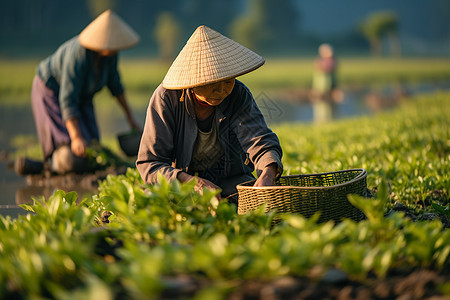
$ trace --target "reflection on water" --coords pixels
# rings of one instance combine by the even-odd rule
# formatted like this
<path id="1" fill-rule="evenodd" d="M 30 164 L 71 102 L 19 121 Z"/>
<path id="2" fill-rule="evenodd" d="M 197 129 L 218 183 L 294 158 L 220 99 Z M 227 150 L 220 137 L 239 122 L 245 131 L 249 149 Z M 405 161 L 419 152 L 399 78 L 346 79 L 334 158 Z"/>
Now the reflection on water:
<path id="1" fill-rule="evenodd" d="M 255 98 L 261 111 L 265 118 L 266 122 L 270 125 L 274 125 L 287 122 L 313 122 L 313 109 L 311 103 L 305 99 L 291 99 L 288 101 L 278 99 L 279 96 L 277 95 L 271 97 L 264 93 L 259 93 Z M 338 104 L 336 116 L 337 119 L 361 115 L 366 115 L 372 112 L 363 100 L 363 94 L 349 93 L 344 93 L 344 100 Z"/>
<path id="2" fill-rule="evenodd" d="M 36 198 L 39 200 L 43 198 L 48 199 L 59 188 L 47 186 L 33 186 L 27 185 L 24 178 L 17 176 L 7 165 L 4 161 L 0 161 L 0 189 L 2 193 L 0 200 L 0 215 L 8 215 L 14 218 L 21 214 L 28 213 L 18 205 L 25 204 L 33 204 Z M 80 201 L 86 197 L 90 197 L 97 192 L 96 190 L 77 187 L 69 188 L 61 189 L 66 192 L 75 191 L 78 196 L 77 201 Z"/>
<path id="3" fill-rule="evenodd" d="M 51 187 L 29 186 L 28 185 L 17 189 L 15 195 L 15 203 L 17 206 L 21 204 L 32 204 L 36 201 L 34 199 L 40 199 L 42 198 L 47 199 L 55 193 L 59 188 Z M 78 195 L 77 202 L 79 202 L 84 198 L 92 196 L 96 192 L 92 190 L 91 191 L 82 189 L 76 187 L 69 189 L 65 190 L 65 192 L 75 191 Z"/>
<path id="4" fill-rule="evenodd" d="M 34 204 L 34 200 L 33 197 L 45 197 L 46 199 L 50 196 L 55 192 L 55 189 L 48 187 L 25 186 L 24 186 L 16 190 L 15 197 L 15 201 L 16 205 L 25 204 Z"/>
<path id="5" fill-rule="evenodd" d="M 338 105 L 337 118 L 343 118 L 361 115 L 366 115 L 398 105 L 405 97 L 421 92 L 435 91 L 439 89 L 447 91 L 450 87 L 450 83 L 446 82 L 441 84 L 424 84 L 412 86 L 404 86 L 393 85 L 376 89 L 368 88 L 350 91 L 344 91 L 344 101 Z M 254 95 L 257 102 L 269 126 L 285 122 L 311 122 L 313 118 L 313 111 L 311 105 L 307 100 L 307 95 L 299 93 L 281 94 L 276 94 L 260 92 Z M 23 178 L 16 175 L 8 165 L 7 159 L 0 159 L 0 189 L 2 193 L 0 200 L 0 214 L 15 216 L 26 212 L 17 205 L 33 202 L 32 197 L 41 196 L 47 198 L 55 192 L 57 188 L 28 186 Z M 11 140 L 18 135 L 36 135 L 34 123 L 30 107 L 2 107 L 0 98 L 0 156 L 7 157 Z M 101 114 L 98 114 L 98 124 L 103 137 L 116 135 L 128 127 L 121 110 L 116 105 L 101 107 L 107 110 Z M 69 190 L 76 190 L 80 200 L 97 192 L 74 188 Z M 145 109 L 133 112 L 142 125 L 145 117 Z"/>

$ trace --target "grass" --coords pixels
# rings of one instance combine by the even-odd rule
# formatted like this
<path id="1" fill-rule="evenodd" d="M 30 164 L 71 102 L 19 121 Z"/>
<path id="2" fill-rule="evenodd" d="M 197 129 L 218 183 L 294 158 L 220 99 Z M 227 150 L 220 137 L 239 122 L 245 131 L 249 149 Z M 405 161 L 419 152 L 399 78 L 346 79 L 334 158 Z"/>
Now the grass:
<path id="1" fill-rule="evenodd" d="M 368 186 L 374 188 L 384 179 L 390 186 L 390 204 L 401 203 L 415 210 L 429 210 L 431 203 L 438 201 L 442 206 L 450 203 L 450 120 L 449 92 L 440 92 L 417 96 L 405 102 L 394 111 L 386 111 L 371 117 L 358 117 L 321 125 L 311 124 L 285 124 L 272 128 L 278 134 L 284 153 L 283 162 L 286 174 L 318 173 L 344 169 L 365 168 L 368 172 Z"/>
<path id="2" fill-rule="evenodd" d="M 339 80 L 342 86 L 355 85 L 361 85 L 384 84 L 392 82 L 417 82 L 431 80 L 448 80 L 450 76 L 450 59 L 412 58 L 344 58 L 339 60 Z M 263 90 L 310 88 L 313 66 L 313 60 L 304 58 L 278 59 L 267 58 L 265 65 L 256 71 L 239 77 L 255 94 Z M 148 99 L 154 90 L 161 82 L 170 64 L 152 59 L 121 59 L 120 64 L 122 78 L 133 105 L 141 105 L 139 99 Z M 0 60 L 0 98 L 3 105 L 28 105 L 31 83 L 39 61 L 33 60 Z"/>

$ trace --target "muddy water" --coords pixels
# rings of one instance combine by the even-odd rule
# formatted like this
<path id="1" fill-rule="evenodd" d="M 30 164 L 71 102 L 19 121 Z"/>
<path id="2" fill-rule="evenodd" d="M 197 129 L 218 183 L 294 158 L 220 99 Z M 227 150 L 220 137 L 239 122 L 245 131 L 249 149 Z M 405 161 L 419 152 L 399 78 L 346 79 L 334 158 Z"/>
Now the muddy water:
<path id="1" fill-rule="evenodd" d="M 14 217 L 25 212 L 17 205 L 32 202 L 31 197 L 42 195 L 47 198 L 54 193 L 57 188 L 32 187 L 27 184 L 25 178 L 16 175 L 13 170 L 11 160 L 8 154 L 15 150 L 10 146 L 14 137 L 26 135 L 31 136 L 36 136 L 34 120 L 29 106 L 22 107 L 2 106 L 2 98 L 0 101 L 0 214 Z M 269 126 L 285 122 L 311 122 L 313 118 L 312 108 L 310 104 L 300 99 L 282 99 L 283 96 L 263 93 L 255 93 L 255 98 Z M 344 101 L 338 106 L 337 118 L 372 114 L 375 111 L 392 107 L 396 103 L 397 87 L 386 87 L 378 90 L 364 89 L 344 92 Z M 110 104 L 107 108 L 103 107 L 102 114 L 98 114 L 98 124 L 103 137 L 113 137 L 128 128 L 122 113 L 116 106 Z M 402 92 L 411 95 L 421 92 L 450 89 L 450 83 L 437 84 L 425 84 L 402 88 Z M 141 108 L 134 111 L 136 119 L 143 125 L 145 117 L 145 109 Z M 96 192 L 91 190 L 73 188 L 81 197 Z"/>
<path id="2" fill-rule="evenodd" d="M 48 198 L 59 188 L 55 187 L 49 187 L 29 186 L 26 181 L 25 177 L 18 176 L 13 169 L 13 161 L 11 154 L 15 150 L 13 147 L 18 136 L 27 136 L 36 139 L 36 133 L 34 121 L 30 106 L 18 107 L 14 107 L 11 105 L 1 106 L 2 100 L 0 98 L 0 206 L 0 215 L 9 215 L 13 217 L 26 212 L 17 205 L 21 204 L 33 202 L 32 197 L 43 197 Z M 106 108 L 102 107 L 104 111 L 103 115 L 98 114 L 98 123 L 102 136 L 106 138 L 113 138 L 118 134 L 128 130 L 128 125 L 122 112 L 114 102 Z M 69 191 L 77 191 L 79 200 L 80 198 L 93 194 L 96 190 L 83 187 L 73 187 Z M 142 125 L 145 118 L 145 110 L 141 109 L 134 112 L 136 118 Z"/>

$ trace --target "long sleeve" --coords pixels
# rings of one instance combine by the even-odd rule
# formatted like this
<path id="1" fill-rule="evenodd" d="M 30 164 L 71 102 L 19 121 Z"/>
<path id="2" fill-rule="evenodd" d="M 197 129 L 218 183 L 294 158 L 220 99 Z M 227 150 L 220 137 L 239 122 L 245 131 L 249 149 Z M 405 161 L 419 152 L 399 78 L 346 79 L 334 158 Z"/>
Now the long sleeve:
<path id="1" fill-rule="evenodd" d="M 244 151 L 248 153 L 250 159 L 255 166 L 258 175 L 266 166 L 272 163 L 276 163 L 278 167 L 278 172 L 280 175 L 283 169 L 281 161 L 282 154 L 282 150 L 277 136 L 267 125 L 262 114 L 257 105 L 250 91 L 241 83 L 240 83 L 243 87 L 240 89 L 239 102 L 235 104 L 237 107 L 235 115 L 233 118 L 233 127 L 236 128 L 236 133 Z"/>
<path id="2" fill-rule="evenodd" d="M 148 105 L 145 124 L 139 150 L 138 157 L 136 163 L 137 168 L 145 183 L 155 183 L 157 180 L 157 173 L 161 173 L 171 181 L 176 179 L 177 175 L 180 170 L 172 167 L 174 151 L 174 138 L 176 122 L 176 117 L 174 109 L 168 95 L 163 87 L 159 86 L 153 94 Z"/>
<path id="3" fill-rule="evenodd" d="M 109 67 L 109 71 L 107 81 L 107 86 L 113 96 L 117 96 L 124 93 L 124 88 L 121 82 L 120 75 L 118 69 L 118 54 L 115 55 L 115 56 L 111 58 L 109 62 L 110 66 Z"/>
<path id="4" fill-rule="evenodd" d="M 67 120 L 80 115 L 79 106 L 82 86 L 86 71 L 86 56 L 82 53 L 84 49 L 78 49 L 81 51 L 77 51 L 71 55 L 62 56 L 62 64 L 60 76 L 60 84 L 59 97 L 61 112 L 63 120 Z"/>

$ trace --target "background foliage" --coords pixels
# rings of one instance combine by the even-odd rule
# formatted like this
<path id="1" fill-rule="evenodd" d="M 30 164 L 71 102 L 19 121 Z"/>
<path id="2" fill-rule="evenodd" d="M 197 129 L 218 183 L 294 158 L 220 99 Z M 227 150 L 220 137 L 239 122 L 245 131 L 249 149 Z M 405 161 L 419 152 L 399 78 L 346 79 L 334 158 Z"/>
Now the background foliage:
<path id="1" fill-rule="evenodd" d="M 288 0 L 274 1 L 260 0 L 240 0 L 220 1 L 198 0 L 137 1 L 111 0 L 68 0 L 63 2 L 56 0 L 19 0 L 15 1 L 0 1 L 0 56 L 9 57 L 24 57 L 43 58 L 53 52 L 61 43 L 79 33 L 93 18 L 108 8 L 112 8 L 137 31 L 141 38 L 139 46 L 123 52 L 129 56 L 158 57 L 161 41 L 154 36 L 155 29 L 162 26 L 159 16 L 169 14 L 174 21 L 163 26 L 175 27 L 180 31 L 180 35 L 173 47 L 167 54 L 177 53 L 187 39 L 198 25 L 205 24 L 253 49 L 264 56 L 271 55 L 310 56 L 315 55 L 318 46 L 324 42 L 332 43 L 340 55 L 369 55 L 370 44 L 374 41 L 370 35 L 368 40 L 358 24 L 368 24 L 371 32 L 379 32 L 384 36 L 386 22 L 378 22 L 383 15 L 392 18 L 398 29 L 396 33 L 405 53 L 411 54 L 448 56 L 448 45 L 450 37 L 449 23 L 450 6 L 447 0 L 433 0 L 429 1 L 411 0 L 406 7 L 403 3 L 386 0 L 364 3 L 353 0 L 334 1 L 326 0 L 319 2 Z M 382 42 L 378 50 L 388 54 Z"/>

